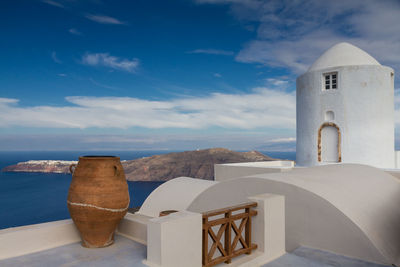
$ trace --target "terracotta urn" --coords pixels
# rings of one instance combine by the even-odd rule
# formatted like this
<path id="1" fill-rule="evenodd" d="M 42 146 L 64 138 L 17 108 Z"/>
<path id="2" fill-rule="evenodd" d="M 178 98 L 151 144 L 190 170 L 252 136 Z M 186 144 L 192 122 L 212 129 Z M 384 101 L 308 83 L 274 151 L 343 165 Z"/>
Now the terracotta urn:
<path id="1" fill-rule="evenodd" d="M 84 156 L 79 158 L 79 162 L 70 166 L 71 173 L 73 173 L 72 181 L 69 190 L 67 202 L 69 211 L 72 219 L 80 232 L 83 246 L 93 248 L 109 246 L 114 242 L 114 233 L 120 221 L 125 215 L 129 206 L 129 194 L 128 187 L 123 168 L 118 157 L 108 156 Z"/>

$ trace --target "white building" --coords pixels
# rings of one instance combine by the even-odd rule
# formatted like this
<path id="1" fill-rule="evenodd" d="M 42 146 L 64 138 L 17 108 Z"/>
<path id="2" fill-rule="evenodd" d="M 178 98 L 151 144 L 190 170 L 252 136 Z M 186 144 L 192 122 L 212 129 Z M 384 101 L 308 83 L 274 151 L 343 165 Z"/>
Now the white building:
<path id="1" fill-rule="evenodd" d="M 339 43 L 329 49 L 312 64 L 308 71 L 297 79 L 297 136 L 296 159 L 297 164 L 301 166 L 312 166 L 337 162 L 365 164 L 380 168 L 395 168 L 394 139 L 394 72 L 392 68 L 383 66 L 371 56 L 362 50 L 348 43 Z"/>

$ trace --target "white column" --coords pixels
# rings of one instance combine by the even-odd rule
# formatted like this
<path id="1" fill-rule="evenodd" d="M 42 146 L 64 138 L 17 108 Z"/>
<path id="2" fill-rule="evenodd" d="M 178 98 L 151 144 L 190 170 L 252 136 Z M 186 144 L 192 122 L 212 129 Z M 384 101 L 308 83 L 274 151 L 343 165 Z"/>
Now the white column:
<path id="1" fill-rule="evenodd" d="M 201 267 L 202 263 L 202 214 L 185 211 L 169 214 L 171 215 L 155 218 L 150 220 L 147 227 L 147 260 L 143 262 L 149 266 L 172 267 L 185 267 L 189 266 L 197 267 Z"/>
<path id="2" fill-rule="evenodd" d="M 249 198 L 250 200 L 258 203 L 257 209 L 258 215 L 252 218 L 252 241 L 258 245 L 257 250 L 262 252 L 267 260 L 268 261 L 272 260 L 284 254 L 285 252 L 285 200 L 283 195 L 267 194 L 261 194 Z"/>

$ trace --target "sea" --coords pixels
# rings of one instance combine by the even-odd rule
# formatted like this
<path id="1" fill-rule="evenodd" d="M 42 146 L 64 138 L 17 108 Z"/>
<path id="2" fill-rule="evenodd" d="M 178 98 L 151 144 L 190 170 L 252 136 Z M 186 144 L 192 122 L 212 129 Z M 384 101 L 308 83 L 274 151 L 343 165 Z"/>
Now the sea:
<path id="1" fill-rule="evenodd" d="M 72 178 L 71 174 L 38 173 L 24 172 L 0 172 L 0 229 L 47 222 L 66 219 L 70 218 L 66 203 L 69 186 Z M 79 156 L 90 155 L 111 155 L 120 157 L 121 160 L 130 160 L 178 151 L 0 151 L 0 168 L 21 162 L 31 160 L 78 160 Z M 138 207 L 142 205 L 144 201 L 151 192 L 164 182 L 158 182 L 128 181 L 130 200 L 130 207 Z M 275 152 L 259 151 L 264 154 L 275 158 L 295 160 L 295 152 Z"/>

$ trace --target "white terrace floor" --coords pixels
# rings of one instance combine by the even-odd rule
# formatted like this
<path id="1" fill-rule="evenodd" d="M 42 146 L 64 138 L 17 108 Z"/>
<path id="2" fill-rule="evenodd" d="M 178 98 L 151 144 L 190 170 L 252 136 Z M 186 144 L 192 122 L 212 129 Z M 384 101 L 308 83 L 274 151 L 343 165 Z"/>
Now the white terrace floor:
<path id="1" fill-rule="evenodd" d="M 146 257 L 146 246 L 133 241 L 116 234 L 114 245 L 105 248 L 95 249 L 90 249 L 82 247 L 79 242 L 39 252 L 8 259 L 0 260 L 0 266 L 4 267 L 27 266 L 39 267 L 46 266 L 62 266 L 66 267 L 81 266 L 105 267 L 114 266 L 132 266 L 139 267 L 146 266 L 142 262 Z M 323 251 L 304 247 L 300 247 L 291 253 L 288 253 L 277 259 L 267 264 L 262 267 L 390 267 L 367 262 L 338 255 Z M 226 264 L 220 264 L 217 266 L 230 266 Z"/>
<path id="2" fill-rule="evenodd" d="M 142 262 L 146 257 L 146 246 L 133 241 L 119 235 L 116 235 L 114 244 L 108 247 L 95 249 L 85 248 L 80 245 L 80 243 L 75 243 L 51 249 L 4 260 L 0 260 L 0 266 L 3 267 L 28 266 L 36 267 L 51 266 L 65 266 L 63 267 L 84 266 L 103 267 L 136 266 L 140 267 L 145 266 Z"/>
<path id="3" fill-rule="evenodd" d="M 262 266 L 263 267 L 392 267 L 368 262 L 340 255 L 335 254 L 328 252 L 310 248 L 304 247 L 300 247 L 290 253 L 288 253 L 273 261 L 269 263 Z"/>

